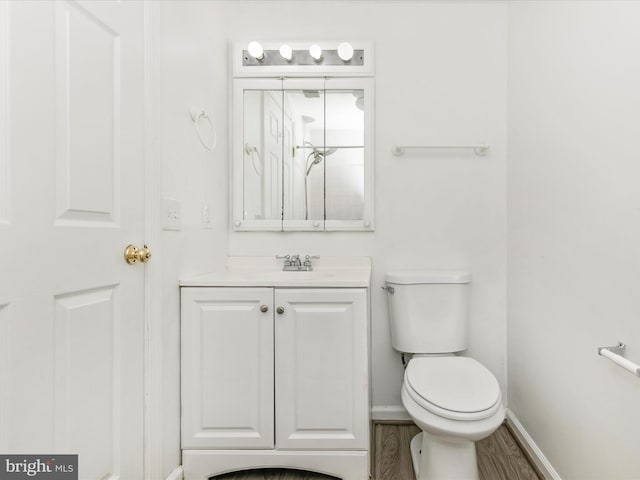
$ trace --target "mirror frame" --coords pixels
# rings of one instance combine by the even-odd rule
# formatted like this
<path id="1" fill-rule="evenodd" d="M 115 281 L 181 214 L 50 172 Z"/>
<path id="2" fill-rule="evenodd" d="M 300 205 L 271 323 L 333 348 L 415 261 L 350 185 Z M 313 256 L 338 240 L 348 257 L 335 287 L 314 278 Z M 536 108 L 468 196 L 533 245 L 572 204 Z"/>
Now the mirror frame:
<path id="1" fill-rule="evenodd" d="M 302 77 L 288 78 L 234 78 L 232 97 L 232 147 L 231 151 L 232 173 L 232 226 L 234 231 L 374 231 L 374 223 L 374 83 L 373 78 L 363 77 Z M 323 82 L 325 91 L 338 90 L 364 90 L 364 199 L 363 218 L 359 220 L 285 220 L 281 218 L 277 220 L 244 220 L 244 115 L 244 91 L 249 90 L 292 90 L 306 88 L 313 84 L 317 85 L 318 81 Z"/>

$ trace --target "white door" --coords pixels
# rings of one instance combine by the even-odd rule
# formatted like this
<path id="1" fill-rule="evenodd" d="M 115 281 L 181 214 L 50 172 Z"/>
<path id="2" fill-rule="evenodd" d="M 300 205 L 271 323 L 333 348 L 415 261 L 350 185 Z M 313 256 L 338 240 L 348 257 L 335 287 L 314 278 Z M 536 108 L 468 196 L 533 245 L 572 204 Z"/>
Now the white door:
<path id="1" fill-rule="evenodd" d="M 276 289 L 275 298 L 276 315 L 275 324 L 276 445 L 281 449 L 336 449 L 364 450 L 368 448 L 369 409 L 368 404 L 368 365 L 367 346 L 368 342 L 366 289 Z"/>
<path id="2" fill-rule="evenodd" d="M 181 290 L 181 343 L 182 449 L 217 448 L 227 449 L 246 448 L 274 448 L 273 407 L 273 288 L 185 288 Z"/>
<path id="3" fill-rule="evenodd" d="M 282 92 L 265 91 L 263 99 L 263 125 L 264 171 L 263 175 L 264 189 L 264 196 L 263 203 L 265 211 L 265 219 L 282 219 L 282 157 L 283 153 L 282 142 Z"/>
<path id="4" fill-rule="evenodd" d="M 0 1 L 0 301 L 0 453 L 79 454 L 79 479 L 119 478 L 136 480 L 143 478 L 143 299 L 144 265 L 126 265 L 122 255 L 127 243 L 143 244 L 144 218 L 144 11 L 142 2 L 86 1 Z"/>

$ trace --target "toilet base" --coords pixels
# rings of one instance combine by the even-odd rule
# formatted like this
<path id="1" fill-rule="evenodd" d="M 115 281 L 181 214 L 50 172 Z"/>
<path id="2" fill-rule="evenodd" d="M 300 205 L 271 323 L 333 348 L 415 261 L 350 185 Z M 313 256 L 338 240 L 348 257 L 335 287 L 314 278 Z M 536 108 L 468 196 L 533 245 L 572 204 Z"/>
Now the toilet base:
<path id="1" fill-rule="evenodd" d="M 410 449 L 416 480 L 479 480 L 475 446 L 475 442 L 464 440 L 452 440 L 433 436 L 424 432 L 420 432 L 411 440 Z"/>
<path id="2" fill-rule="evenodd" d="M 422 443 L 423 432 L 420 432 L 413 437 L 410 443 L 410 450 L 414 472 L 416 478 L 418 478 L 419 473 L 420 469 L 420 458 Z"/>

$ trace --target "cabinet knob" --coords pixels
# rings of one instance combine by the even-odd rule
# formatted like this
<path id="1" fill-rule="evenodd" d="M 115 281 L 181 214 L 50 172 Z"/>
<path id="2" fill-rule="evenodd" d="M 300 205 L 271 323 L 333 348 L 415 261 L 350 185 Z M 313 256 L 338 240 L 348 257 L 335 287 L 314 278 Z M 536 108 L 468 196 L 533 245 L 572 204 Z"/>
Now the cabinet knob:
<path id="1" fill-rule="evenodd" d="M 266 305 L 261 305 L 260 307 L 260 311 L 264 313 L 266 313 L 268 310 L 268 306 Z"/>
<path id="2" fill-rule="evenodd" d="M 279 314 L 283 314 L 284 312 L 284 308 L 282 307 L 277 307 L 276 312 Z"/>

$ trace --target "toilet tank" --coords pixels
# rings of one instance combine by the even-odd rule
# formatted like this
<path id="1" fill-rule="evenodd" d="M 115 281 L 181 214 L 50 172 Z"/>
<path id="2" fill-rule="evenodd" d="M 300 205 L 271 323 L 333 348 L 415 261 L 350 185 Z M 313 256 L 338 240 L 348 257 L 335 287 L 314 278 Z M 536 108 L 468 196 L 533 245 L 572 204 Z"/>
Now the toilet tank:
<path id="1" fill-rule="evenodd" d="M 387 273 L 385 278 L 391 330 L 391 339 L 393 348 L 399 351 L 409 353 L 450 353 L 464 350 L 467 345 L 467 326 L 469 307 L 469 295 L 471 276 L 469 272 L 454 270 L 406 270 Z"/>

